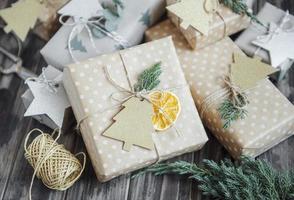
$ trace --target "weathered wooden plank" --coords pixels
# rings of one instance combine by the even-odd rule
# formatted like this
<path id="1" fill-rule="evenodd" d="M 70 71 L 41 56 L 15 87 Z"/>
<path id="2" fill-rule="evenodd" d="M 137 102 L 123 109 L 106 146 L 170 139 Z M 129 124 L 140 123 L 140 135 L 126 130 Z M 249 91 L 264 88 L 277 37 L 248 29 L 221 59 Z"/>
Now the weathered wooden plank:
<path id="1" fill-rule="evenodd" d="M 1 181 L 6 182 L 2 185 L 1 192 L 1 197 L 4 199 L 28 199 L 28 190 L 32 173 L 33 173 L 32 169 L 24 159 L 23 141 L 26 134 L 32 127 L 38 127 L 45 128 L 35 121 L 27 118 L 23 118 L 24 108 L 21 100 L 21 96 L 25 90 L 24 82 L 15 75 L 10 75 L 11 81 L 5 84 L 7 89 L 13 94 L 11 101 L 7 102 L 7 105 L 11 104 L 9 109 L 12 115 L 11 117 L 7 116 L 7 123 L 2 126 L 10 128 L 2 135 L 2 139 L 7 137 L 6 141 L 2 140 L 3 144 L 1 146 L 1 157 L 7 161 L 6 163 L 2 163 L 1 175 L 4 175 L 3 180 L 1 176 Z M 27 46 L 30 48 L 25 48 L 24 52 L 22 56 L 24 60 L 24 66 L 34 71 L 36 70 L 40 71 L 40 67 L 45 65 L 45 63 L 40 63 L 40 55 L 38 52 L 43 45 L 42 41 L 35 37 L 30 37 Z M 33 189 L 33 193 L 38 191 L 38 195 L 33 196 L 46 197 L 54 196 L 54 199 L 58 199 L 55 194 L 51 195 L 51 190 L 47 189 L 40 183 Z"/>
<path id="2" fill-rule="evenodd" d="M 162 186 L 161 187 L 160 200 L 171 200 L 186 199 L 190 197 L 190 195 L 191 181 L 190 181 L 185 178 L 179 176 L 173 175 L 165 175 L 163 178 Z M 178 160 L 182 160 L 190 162 L 193 162 L 193 153 L 191 153 L 172 159 L 171 159 L 167 162 L 173 162 Z"/>
<path id="3" fill-rule="evenodd" d="M 0 164 L 0 185 L 1 197 L 3 196 L 7 181 L 9 177 L 10 171 L 13 166 L 14 161 L 16 154 L 17 148 L 19 145 L 21 140 L 20 139 L 22 136 L 15 131 L 16 126 L 21 117 L 16 109 L 15 104 L 19 110 L 20 108 L 17 98 L 17 92 L 19 89 L 21 82 L 15 75 L 9 75 L 7 76 L 1 75 L 0 88 L 1 88 L 0 99 L 2 109 L 0 114 L 1 118 L 0 127 L 1 132 L 0 153 L 0 157 L 2 158 L 2 162 Z M 3 35 L 3 31 L 1 34 L 1 46 L 5 46 L 7 49 L 11 48 L 10 43 L 11 45 L 11 36 Z M 11 64 L 7 60 L 2 60 L 1 64 L 3 65 L 7 64 Z"/>
<path id="4" fill-rule="evenodd" d="M 156 177 L 150 174 L 148 174 L 132 179 L 131 178 L 130 188 L 128 192 L 128 200 L 138 199 L 153 200 L 158 199 L 159 195 L 160 197 L 162 183 L 163 181 L 163 177 Z"/>
<path id="5" fill-rule="evenodd" d="M 209 130 L 205 129 L 208 134 L 209 140 L 202 150 L 200 152 L 196 153 L 194 159 L 194 163 L 201 165 L 203 159 L 211 159 L 217 161 L 218 161 L 224 158 L 224 157 L 228 157 L 228 154 L 218 141 L 210 134 Z M 191 200 L 197 200 L 210 199 L 208 198 L 203 196 L 198 188 L 198 184 L 194 181 L 192 183 L 192 193 L 191 191 L 192 196 Z"/>
<path id="6" fill-rule="evenodd" d="M 71 200 L 76 199 L 103 200 L 107 199 L 126 200 L 129 186 L 129 179 L 130 179 L 129 175 L 124 175 L 117 178 L 109 182 L 105 183 L 99 183 L 97 179 L 91 164 L 88 156 L 86 168 L 81 179 L 72 187 L 68 190 L 65 199 Z M 84 145 L 83 141 L 81 137 L 76 135 L 76 146 L 74 152 L 79 152 L 81 151 L 86 152 L 86 149 Z"/>
<path id="7" fill-rule="evenodd" d="M 3 199 L 10 199 L 21 198 L 21 196 L 17 196 L 23 191 L 19 190 L 15 193 L 15 188 L 27 188 L 23 186 L 24 182 L 28 186 L 29 170 L 25 168 L 28 166 L 24 161 L 23 154 L 23 147 L 22 145 L 23 139 L 30 125 L 31 119 L 23 118 L 24 108 L 20 97 L 24 90 L 24 82 L 15 75 L 11 75 L 13 80 L 8 84 L 9 88 L 8 89 L 12 92 L 13 96 L 10 102 L 7 102 L 8 105 L 11 104 L 10 109 L 9 109 L 12 115 L 10 118 L 7 118 L 7 123 L 2 125 L 10 128 L 3 134 L 3 138 L 7 137 L 6 142 L 1 145 L 1 154 L 3 154 L 2 158 L 6 159 L 7 163 L 2 163 L 3 170 L 0 171 L 5 175 L 4 180 L 8 183 L 3 185 L 2 194 Z M 34 69 L 36 70 L 39 63 L 40 56 L 35 59 L 31 59 L 35 57 L 37 51 L 41 46 L 43 44 L 36 40 L 32 40 L 30 44 L 30 49 L 25 49 L 23 56 L 26 61 L 24 65 L 30 66 L 28 68 Z M 20 174 L 14 174 L 17 169 L 25 174 L 22 175 Z M 18 154 L 22 150 L 22 155 Z M 15 187 L 19 184 L 20 187 Z"/>
<path id="8" fill-rule="evenodd" d="M 173 176 L 155 177 L 149 174 L 140 177 L 134 178 L 136 179 L 131 179 L 130 188 L 129 192 L 128 199 L 140 199 L 153 200 L 158 199 L 162 200 L 167 199 L 185 199 L 186 196 L 190 196 L 191 183 L 189 180 L 183 179 L 180 177 Z M 171 162 L 178 160 L 183 160 L 191 162 L 193 161 L 193 153 L 189 153 L 169 160 Z M 134 174 L 137 172 L 133 173 Z"/>

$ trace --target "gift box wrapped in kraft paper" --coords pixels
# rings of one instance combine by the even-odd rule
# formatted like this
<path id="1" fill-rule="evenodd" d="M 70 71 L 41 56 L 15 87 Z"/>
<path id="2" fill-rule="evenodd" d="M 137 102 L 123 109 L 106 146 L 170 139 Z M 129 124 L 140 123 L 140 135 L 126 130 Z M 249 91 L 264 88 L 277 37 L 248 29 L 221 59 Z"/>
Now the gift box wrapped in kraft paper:
<path id="1" fill-rule="evenodd" d="M 109 54 L 86 60 L 78 64 L 72 64 L 64 69 L 64 84 L 77 120 L 80 125 L 80 130 L 99 181 L 106 181 L 115 177 L 175 156 L 200 149 L 208 139 L 199 116 L 179 62 L 171 38 L 166 38 Z"/>
<path id="2" fill-rule="evenodd" d="M 122 5 L 119 1 L 101 0 L 101 4 L 104 9 L 102 12 L 104 16 L 104 20 L 96 20 L 103 26 L 97 27 L 97 24 L 93 26 L 97 21 L 89 19 L 87 25 L 83 30 L 79 32 L 76 29 L 73 34 L 74 25 L 71 18 L 65 23 L 48 42 L 41 51 L 41 52 L 47 63 L 62 70 L 65 65 L 75 62 L 71 55 L 68 47 L 69 39 L 71 45 L 72 53 L 76 60 L 79 61 L 102 54 L 113 52 L 120 49 L 136 45 L 140 43 L 143 37 L 145 30 L 162 16 L 165 10 L 165 4 L 164 0 L 140 0 L 142 1 L 132 0 L 122 1 Z"/>
<path id="3" fill-rule="evenodd" d="M 248 112 L 246 117 L 233 122 L 229 128 L 224 129 L 222 120 L 218 111 L 216 105 L 207 110 L 203 116 L 203 122 L 230 153 L 235 159 L 243 155 L 252 156 L 254 157 L 266 151 L 275 145 L 289 137 L 294 133 L 294 107 L 278 90 L 269 80 L 262 80 L 259 84 L 248 92 L 248 97 L 249 103 L 246 108 Z M 199 111 L 201 112 L 204 100 L 210 95 L 223 87 L 224 83 L 222 77 L 227 74 L 232 61 L 232 53 L 238 53 L 242 55 L 241 50 L 236 46 L 230 38 L 226 38 L 214 44 L 200 50 L 194 51 L 190 49 L 188 44 L 184 38 L 174 25 L 168 20 L 167 20 L 146 31 L 146 39 L 149 41 L 172 35 L 177 52 L 187 80 L 189 83 L 193 97 Z"/>
<path id="4" fill-rule="evenodd" d="M 200 49 L 204 47 L 214 43 L 217 41 L 222 39 L 227 36 L 231 35 L 240 31 L 248 27 L 250 23 L 250 19 L 246 16 L 236 14 L 228 8 L 220 4 L 217 9 L 217 13 L 213 13 L 211 23 L 209 23 L 209 30 L 207 34 L 204 34 L 198 31 L 193 27 L 191 25 L 186 28 L 181 26 L 181 24 L 184 21 L 175 14 L 175 13 L 168 11 L 168 15 L 170 19 L 180 30 L 190 45 L 194 49 Z M 181 1 L 179 0 L 166 0 L 167 6 L 169 6 Z"/>
<path id="5" fill-rule="evenodd" d="M 294 16 L 268 3 L 266 3 L 257 16 L 263 23 L 267 28 L 254 24 L 251 25 L 237 38 L 236 43 L 246 54 L 252 56 L 256 55 L 261 57 L 264 61 L 270 64 L 274 67 L 278 67 L 281 68 L 282 72 L 286 72 L 293 63 L 294 56 L 291 52 L 292 46 L 291 46 L 294 36 L 294 29 L 293 31 L 294 23 Z M 274 51 L 274 49 L 278 49 L 278 51 Z M 270 45 L 273 43 L 277 45 Z"/>

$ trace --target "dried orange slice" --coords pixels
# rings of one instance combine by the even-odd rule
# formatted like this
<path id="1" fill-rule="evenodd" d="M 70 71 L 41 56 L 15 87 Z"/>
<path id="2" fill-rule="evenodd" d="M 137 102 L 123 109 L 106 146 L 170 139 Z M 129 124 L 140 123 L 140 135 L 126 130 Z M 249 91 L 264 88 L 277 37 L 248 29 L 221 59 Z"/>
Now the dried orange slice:
<path id="1" fill-rule="evenodd" d="M 151 102 L 152 102 L 153 106 L 153 112 L 152 121 L 153 125 L 156 130 L 161 131 L 165 130 L 172 126 L 173 124 L 177 119 L 180 112 L 181 108 L 180 102 L 178 98 L 174 93 L 167 91 L 155 91 L 149 94 Z"/>

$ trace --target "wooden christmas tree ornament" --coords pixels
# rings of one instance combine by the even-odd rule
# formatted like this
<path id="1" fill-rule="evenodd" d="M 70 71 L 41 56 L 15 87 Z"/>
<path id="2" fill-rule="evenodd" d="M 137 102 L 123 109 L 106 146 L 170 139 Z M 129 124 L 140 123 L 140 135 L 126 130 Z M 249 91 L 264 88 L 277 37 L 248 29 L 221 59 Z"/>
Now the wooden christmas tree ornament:
<path id="1" fill-rule="evenodd" d="M 125 107 L 112 119 L 115 121 L 103 134 L 105 136 L 125 142 L 124 143 L 123 150 L 130 151 L 132 146 L 135 145 L 148 149 L 153 150 L 154 146 L 151 133 L 154 131 L 153 125 L 151 120 L 152 116 L 152 107 L 150 103 L 145 100 L 142 100 L 136 97 L 132 97 L 121 106 Z"/>
<path id="2" fill-rule="evenodd" d="M 233 84 L 238 86 L 241 90 L 242 91 L 255 87 L 258 83 L 260 81 L 266 78 L 271 74 L 277 71 L 276 69 L 275 69 L 271 66 L 261 61 L 261 58 L 250 58 L 250 57 L 239 54 L 234 54 L 233 57 L 233 62 L 231 65 L 231 76 L 232 80 L 231 80 Z"/>
<path id="3" fill-rule="evenodd" d="M 6 33 L 8 33 L 12 31 L 23 41 L 25 40 L 28 33 L 31 28 L 34 28 L 36 22 L 40 14 L 41 14 L 42 6 L 39 0 L 21 0 L 16 3 L 12 4 L 12 6 L 8 8 L 1 10 L 0 11 L 0 15 L 7 24 L 5 28 L 4 29 Z"/>
<path id="4" fill-rule="evenodd" d="M 200 32 L 205 35 L 208 35 L 209 29 L 209 24 L 212 19 L 211 11 L 214 4 L 209 1 L 205 0 L 183 0 L 167 7 L 168 10 L 178 16 L 182 21 L 180 25 L 183 29 L 187 29 L 190 25 L 191 26 Z"/>

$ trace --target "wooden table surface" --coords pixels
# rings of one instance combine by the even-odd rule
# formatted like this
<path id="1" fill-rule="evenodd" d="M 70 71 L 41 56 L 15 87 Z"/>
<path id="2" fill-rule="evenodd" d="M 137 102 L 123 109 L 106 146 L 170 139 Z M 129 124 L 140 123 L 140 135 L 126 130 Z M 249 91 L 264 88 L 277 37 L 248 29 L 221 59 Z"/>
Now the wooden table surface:
<path id="1" fill-rule="evenodd" d="M 23 118 L 25 110 L 21 100 L 21 96 L 27 87 L 21 79 L 14 75 L 10 75 L 6 76 L 0 75 L 0 199 L 8 200 L 28 199 L 28 193 L 33 171 L 27 162 L 24 157 L 24 139 L 27 132 L 33 128 L 38 127 L 44 130 L 51 131 L 31 118 Z M 205 199 L 197 189 L 197 183 L 182 177 L 172 175 L 166 176 L 156 177 L 150 174 L 134 179 L 130 179 L 131 174 L 124 175 L 106 183 L 102 184 L 97 181 L 91 164 L 88 159 L 85 171 L 79 181 L 71 188 L 63 192 L 47 189 L 40 180 L 35 179 L 32 192 L 33 196 L 33 200 L 44 200 L 49 199 L 60 200 L 64 199 L 73 200 L 77 199 L 114 200 L 186 200 L 192 199 L 195 200 Z M 259 158 L 268 160 L 275 167 L 279 169 L 289 169 L 294 167 L 294 138 L 292 137 L 263 154 Z M 21 55 L 24 61 L 24 66 L 29 69 L 39 74 L 42 67 L 47 65 L 40 55 L 39 50 L 46 43 L 35 35 L 31 33 L 25 42 L 23 51 Z M 225 149 L 209 134 L 210 140 L 201 151 L 195 153 L 191 153 L 175 158 L 169 161 L 182 160 L 191 162 L 200 163 L 203 158 L 212 159 L 217 161 L 229 156 Z M 73 152 L 86 151 L 82 138 L 74 133 L 67 133 L 61 136 L 60 143 L 65 144 L 66 148 Z M 292 103 L 294 102 L 294 69 L 292 67 L 285 80 L 281 81 L 277 86 Z M 6 35 L 1 28 L 0 33 L 0 45 L 14 53 L 17 51 L 17 46 L 15 41 L 11 35 Z M 285 10 L 287 9 L 294 13 L 294 0 L 268 0 L 273 4 Z M 259 10 L 265 1 L 263 0 L 257 0 L 254 6 L 255 11 Z M 0 0 L 0 7 L 3 8 L 13 1 L 7 0 Z M 9 64 L 9 61 L 5 59 L 0 55 L 0 60 L 3 65 Z"/>

